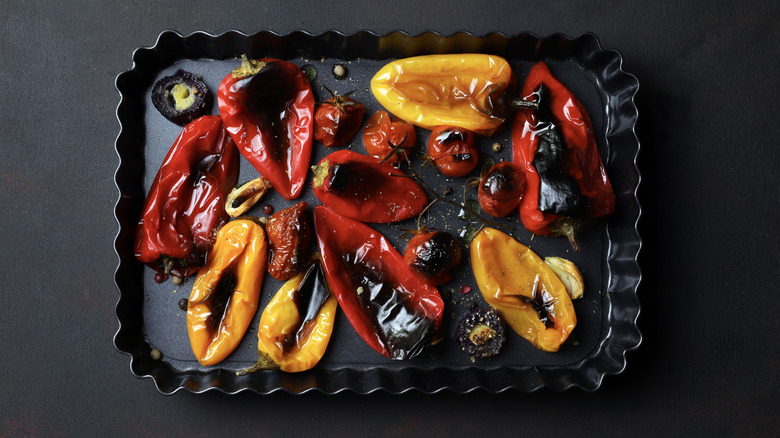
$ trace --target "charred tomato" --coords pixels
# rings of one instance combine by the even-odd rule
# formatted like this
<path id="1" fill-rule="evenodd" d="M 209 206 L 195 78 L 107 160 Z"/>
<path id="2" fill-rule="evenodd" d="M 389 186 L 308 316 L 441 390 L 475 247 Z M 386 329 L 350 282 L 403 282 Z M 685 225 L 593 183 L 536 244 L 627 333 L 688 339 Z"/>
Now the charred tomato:
<path id="1" fill-rule="evenodd" d="M 505 217 L 514 211 L 520 203 L 525 189 L 525 181 L 522 173 L 518 167 L 512 163 L 507 161 L 502 161 L 491 167 L 480 179 L 478 189 L 478 200 L 481 207 L 488 214 L 495 217 Z"/>
<path id="2" fill-rule="evenodd" d="M 314 138 L 328 148 L 345 146 L 350 143 L 360 129 L 365 111 L 365 106 L 348 96 L 353 92 L 342 95 L 335 93 L 326 87 L 325 89 L 331 94 L 331 98 L 319 105 L 314 118 Z"/>
<path id="3" fill-rule="evenodd" d="M 424 279 L 431 284 L 435 286 L 451 281 L 452 275 L 451 270 L 460 263 L 462 255 L 461 247 L 456 238 L 449 233 L 439 230 L 429 231 L 425 230 L 416 234 L 409 242 L 404 253 L 404 262 Z"/>
<path id="4" fill-rule="evenodd" d="M 447 176 L 456 177 L 465 176 L 475 168 L 479 159 L 479 152 L 476 146 L 474 133 L 465 129 L 449 126 L 437 126 L 432 132 L 428 141 L 428 155 L 433 161 L 439 172 Z"/>
<path id="5" fill-rule="evenodd" d="M 362 137 L 365 149 L 368 154 L 392 164 L 399 162 L 399 155 L 402 155 L 408 148 L 413 148 L 416 142 L 416 132 L 413 125 L 396 117 L 392 117 L 385 111 L 378 111 L 371 116 L 363 131 Z"/>

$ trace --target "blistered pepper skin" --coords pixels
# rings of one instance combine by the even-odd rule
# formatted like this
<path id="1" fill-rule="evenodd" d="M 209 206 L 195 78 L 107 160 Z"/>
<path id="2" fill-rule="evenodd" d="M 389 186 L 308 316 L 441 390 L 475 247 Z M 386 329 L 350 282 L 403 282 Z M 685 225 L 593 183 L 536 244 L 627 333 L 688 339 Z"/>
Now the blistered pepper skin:
<path id="1" fill-rule="evenodd" d="M 336 298 L 330 292 L 318 262 L 313 262 L 309 268 L 286 282 L 265 308 L 261 316 L 258 331 L 258 352 L 267 355 L 285 372 L 300 372 L 313 368 L 325 354 L 334 326 L 338 303 Z"/>
<path id="2" fill-rule="evenodd" d="M 456 126 L 484 136 L 491 136 L 502 128 L 507 119 L 504 100 L 515 92 L 516 79 L 508 62 L 501 57 L 482 54 L 444 54 L 440 55 L 427 55 L 396 60 L 386 65 L 377 72 L 371 81 L 372 92 L 381 105 L 401 119 L 420 127 L 431 130 L 440 125 Z"/>
<path id="3" fill-rule="evenodd" d="M 562 282 L 547 264 L 531 250 L 503 232 L 490 228 L 485 228 L 472 240 L 470 253 L 473 272 L 480 290 L 486 302 L 492 307 L 502 312 L 505 319 L 512 329 L 542 351 L 557 352 L 576 326 L 577 320 L 572 302 Z M 543 321 L 537 308 L 545 313 L 549 324 Z"/>
<path id="4" fill-rule="evenodd" d="M 202 263 L 206 253 L 213 243 L 215 232 L 230 218 L 225 210 L 225 200 L 237 181 L 239 169 L 239 155 L 235 145 L 218 116 L 202 116 L 186 126 L 174 143 L 165 158 L 148 193 L 142 215 L 137 227 L 135 239 L 135 255 L 137 259 L 161 273 L 168 273 L 182 277 L 194 274 Z"/>
<path id="5" fill-rule="evenodd" d="M 206 264 L 200 270 L 194 284 L 188 301 L 187 318 L 187 327 L 192 350 L 198 361 L 205 366 L 215 365 L 223 360 L 234 351 L 242 339 L 258 307 L 267 258 L 267 244 L 264 230 L 260 224 L 248 219 L 239 219 L 230 222 L 221 228 Z"/>
<path id="6" fill-rule="evenodd" d="M 428 204 L 428 199 L 422 187 L 397 168 L 387 163 L 382 163 L 380 159 L 344 149 L 324 157 L 318 165 L 314 167 L 313 192 L 322 203 L 343 215 L 360 221 L 372 223 L 395 223 L 415 217 L 421 213 Z"/>
<path id="7" fill-rule="evenodd" d="M 513 122 L 512 134 L 513 162 L 522 169 L 525 179 L 525 188 L 519 211 L 522 222 L 529 231 L 539 235 L 552 236 L 561 234 L 550 227 L 563 216 L 542 211 L 539 207 L 541 179 L 538 171 L 534 165 L 535 156 L 539 147 L 540 135 L 551 122 L 559 129 L 568 150 L 565 163 L 562 170 L 576 181 L 583 196 L 587 198 L 587 205 L 581 219 L 589 220 L 605 218 L 614 212 L 616 199 L 604 166 L 599 155 L 595 137 L 590 119 L 585 109 L 573 93 L 554 77 L 544 62 L 538 62 L 531 70 L 520 92 L 520 96 L 533 101 L 539 101 L 537 91 L 543 86 L 548 100 L 539 102 L 540 107 L 544 106 L 544 110 L 549 113 L 553 120 L 540 120 L 538 110 L 522 109 L 518 111 Z"/>
<path id="8" fill-rule="evenodd" d="M 299 197 L 305 183 L 312 151 L 314 115 L 314 97 L 307 76 L 294 64 L 273 57 L 252 61 L 244 59 L 244 64 L 223 79 L 217 93 L 219 110 L 225 125 L 238 146 L 240 152 L 260 173 L 270 181 L 274 189 L 288 200 Z"/>
<path id="9" fill-rule="evenodd" d="M 325 206 L 317 206 L 314 211 L 315 227 L 318 243 L 327 280 L 341 307 L 354 329 L 368 345 L 387 358 L 399 360 L 409 359 L 419 355 L 427 345 L 438 341 L 441 329 L 444 303 L 437 289 L 416 276 L 404 262 L 402 257 L 382 235 L 363 223 L 343 217 Z"/>

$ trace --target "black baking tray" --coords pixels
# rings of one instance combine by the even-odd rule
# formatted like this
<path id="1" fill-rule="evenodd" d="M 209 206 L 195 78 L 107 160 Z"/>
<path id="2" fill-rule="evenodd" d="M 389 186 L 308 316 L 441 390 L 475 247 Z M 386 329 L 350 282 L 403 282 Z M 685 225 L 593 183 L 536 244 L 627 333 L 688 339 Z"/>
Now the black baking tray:
<path id="1" fill-rule="evenodd" d="M 575 387 L 595 391 L 607 374 L 619 374 L 626 366 L 625 354 L 642 343 L 636 321 L 640 310 L 636 292 L 642 275 L 636 260 L 642 243 L 636 227 L 641 211 L 636 194 L 641 178 L 635 162 L 640 147 L 634 130 L 638 114 L 633 100 L 638 88 L 637 78 L 623 71 L 620 53 L 603 49 L 594 35 L 586 34 L 573 38 L 558 34 L 543 38 L 526 32 L 516 35 L 459 33 L 447 36 L 429 32 L 415 36 L 396 31 L 382 36 L 368 31 L 345 35 L 334 31 L 315 35 L 300 31 L 282 35 L 267 31 L 249 35 L 233 31 L 218 35 L 199 32 L 184 36 L 174 31 L 164 31 L 152 47 L 139 48 L 132 54 L 133 66 L 115 79 L 121 99 L 116 112 L 121 128 L 115 143 L 120 162 L 114 178 L 120 195 L 114 213 L 120 229 L 114 243 L 119 262 L 114 278 L 120 295 L 115 311 L 120 326 L 114 338 L 115 348 L 130 356 L 130 369 L 136 377 L 153 379 L 159 392 L 170 395 L 183 387 L 195 393 L 213 389 L 233 394 L 240 391 L 304 393 L 308 391 L 368 393 L 379 390 L 398 393 L 414 390 L 430 393 L 446 390 L 462 393 L 480 389 L 495 393 L 511 389 L 530 392 L 544 387 L 557 390 Z M 259 309 L 249 332 L 234 353 L 220 365 L 202 368 L 192 355 L 187 337 L 185 313 L 176 303 L 189 295 L 192 279 L 179 286 L 154 281 L 152 272 L 133 257 L 133 238 L 147 190 L 161 162 L 181 128 L 165 120 L 151 104 L 150 90 L 155 81 L 181 68 L 200 74 L 214 93 L 221 79 L 239 64 L 238 57 L 244 53 L 251 58 L 274 57 L 316 67 L 318 74 L 311 87 L 320 101 L 328 97 L 325 87 L 343 94 L 354 90 L 354 97 L 368 106 L 367 116 L 381 108 L 370 93 L 368 82 L 376 70 L 392 59 L 425 54 L 466 52 L 502 55 L 510 62 L 521 84 L 534 61 L 546 61 L 554 74 L 580 98 L 591 116 L 600 151 L 617 197 L 617 212 L 608 221 L 585 232 L 580 238 L 581 250 L 575 253 L 566 240 L 535 236 L 524 230 L 516 216 L 502 220 L 515 229 L 515 236 L 541 256 L 559 256 L 571 259 L 582 269 L 586 284 L 585 296 L 575 302 L 579 326 L 557 354 L 540 352 L 510 330 L 503 352 L 493 358 L 473 361 L 452 342 L 456 323 L 473 305 L 484 305 L 466 258 L 453 281 L 438 288 L 445 300 L 444 340 L 410 361 L 390 361 L 362 342 L 340 311 L 328 351 L 320 363 L 310 371 L 292 374 L 271 370 L 237 377 L 235 371 L 253 364 L 256 358 L 256 327 L 261 311 L 282 283 L 266 275 Z M 436 203 L 421 223 L 459 233 L 472 225 L 445 203 Z M 511 157 L 509 128 L 493 138 L 480 140 L 481 165 Z M 423 167 L 423 176 L 437 190 L 451 187 L 457 200 L 464 196 L 462 188 L 469 178 L 445 178 Z M 393 225 L 374 225 L 403 253 L 403 230 L 419 226 L 416 219 Z M 272 193 L 249 213 L 261 217 L 261 204 L 268 203 L 278 211 L 294 203 Z M 258 177 L 256 170 L 242 157 L 239 183 Z M 344 64 L 349 70 L 348 79 L 336 80 L 330 72 L 335 64 Z M 315 141 L 312 163 L 331 152 Z M 364 152 L 359 134 L 349 148 Z M 418 128 L 419 144 L 425 144 L 429 132 Z M 309 187 L 301 199 L 317 205 Z M 461 294 L 462 285 L 471 286 L 472 292 Z M 476 199 L 475 190 L 465 194 L 466 199 Z M 499 153 L 493 150 L 495 142 L 503 147 Z"/>

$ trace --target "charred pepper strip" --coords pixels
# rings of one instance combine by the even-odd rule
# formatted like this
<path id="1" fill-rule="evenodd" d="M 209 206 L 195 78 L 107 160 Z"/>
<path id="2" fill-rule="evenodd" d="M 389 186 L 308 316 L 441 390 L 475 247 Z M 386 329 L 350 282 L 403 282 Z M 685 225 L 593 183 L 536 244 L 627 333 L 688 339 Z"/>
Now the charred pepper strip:
<path id="1" fill-rule="evenodd" d="M 524 109 L 517 112 L 513 125 L 512 139 L 513 147 L 513 160 L 523 171 L 526 180 L 525 191 L 519 209 L 522 222 L 529 231 L 542 235 L 566 235 L 576 247 L 575 234 L 579 228 L 591 221 L 609 216 L 615 211 L 615 196 L 600 157 L 590 119 L 586 111 L 577 98 L 560 82 L 552 74 L 546 64 L 539 62 L 531 69 L 519 95 L 539 103 L 539 110 Z"/>
<path id="2" fill-rule="evenodd" d="M 501 57 L 482 54 L 446 54 L 420 56 L 397 60 L 386 65 L 371 79 L 371 88 L 375 97 L 387 110 L 410 123 L 431 130 L 440 125 L 456 126 L 484 136 L 491 136 L 503 126 L 507 119 L 507 107 L 516 88 L 516 79 L 508 62 Z"/>
<path id="3" fill-rule="evenodd" d="M 268 265 L 268 273 L 277 280 L 287 280 L 297 275 L 305 269 L 308 262 L 312 241 L 312 229 L 308 216 L 308 203 L 300 202 L 293 206 L 275 213 L 269 217 L 266 226 L 269 241 L 270 255 L 270 261 Z"/>
<path id="4" fill-rule="evenodd" d="M 149 190 L 135 236 L 135 255 L 137 259 L 161 273 L 175 275 L 181 277 L 194 274 L 202 264 L 206 253 L 213 243 L 216 230 L 229 219 L 225 209 L 225 200 L 237 181 L 239 168 L 239 153 L 218 116 L 202 116 L 185 127 L 167 154 Z"/>
<path id="5" fill-rule="evenodd" d="M 378 223 L 390 223 L 402 221 L 420 215 L 429 202 L 423 188 L 397 168 L 376 158 L 344 149 L 333 153 L 323 158 L 319 164 L 314 167 L 313 192 L 322 203 L 347 217 L 365 222 Z"/>
<path id="6" fill-rule="evenodd" d="M 263 176 L 269 179 L 274 189 L 287 199 L 296 199 L 302 191 L 308 171 L 312 148 L 313 134 L 314 98 L 307 76 L 296 65 L 282 60 L 270 58 L 250 60 L 244 56 L 241 65 L 223 79 L 218 90 L 218 107 L 225 125 L 244 156 Z"/>
<path id="7" fill-rule="evenodd" d="M 314 211 L 316 235 L 327 280 L 341 307 L 353 327 L 365 342 L 381 354 L 392 359 L 409 359 L 419 354 L 425 346 L 438 341 L 441 328 L 444 303 L 437 290 L 416 276 L 404 262 L 402 257 L 382 235 L 363 223 L 346 218 L 323 206 L 317 206 Z"/>
<path id="8" fill-rule="evenodd" d="M 205 366 L 217 364 L 233 352 L 243 337 L 257 309 L 267 260 L 267 242 L 262 226 L 250 219 L 238 219 L 230 222 L 220 229 L 216 241 L 205 266 L 200 270 L 189 297 L 187 313 L 187 327 L 192 349 L 198 361 Z"/>
<path id="9" fill-rule="evenodd" d="M 315 261 L 308 266 L 307 270 L 287 281 L 268 304 L 261 316 L 258 332 L 258 352 L 261 364 L 267 363 L 263 356 L 268 357 L 285 372 L 298 372 L 310 369 L 316 365 L 325 353 L 333 330 L 338 302 L 330 292 L 319 262 Z"/>
<path id="10" fill-rule="evenodd" d="M 479 288 L 486 302 L 492 307 L 500 311 L 512 329 L 542 351 L 556 352 L 576 327 L 576 316 L 573 305 L 564 285 L 552 269 L 538 256 L 531 250 L 508 235 L 492 228 L 484 228 L 474 239 L 471 244 L 471 258 L 472 268 Z"/>

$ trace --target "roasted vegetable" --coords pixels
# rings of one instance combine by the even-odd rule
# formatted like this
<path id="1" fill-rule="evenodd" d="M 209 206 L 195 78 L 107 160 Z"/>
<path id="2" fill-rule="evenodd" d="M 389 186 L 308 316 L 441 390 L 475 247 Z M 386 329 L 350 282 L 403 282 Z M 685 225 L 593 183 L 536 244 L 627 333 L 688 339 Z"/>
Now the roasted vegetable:
<path id="1" fill-rule="evenodd" d="M 404 253 L 404 261 L 410 268 L 421 276 L 426 281 L 435 286 L 449 282 L 452 277 L 452 270 L 460 263 L 462 251 L 457 239 L 449 233 L 439 230 L 430 231 L 424 230 L 414 235 L 409 242 Z"/>
<path id="2" fill-rule="evenodd" d="M 421 353 L 424 347 L 438 341 L 441 328 L 444 303 L 437 290 L 414 274 L 404 262 L 402 257 L 382 235 L 365 224 L 342 216 L 323 205 L 314 208 L 315 228 L 323 265 L 328 282 L 342 309 L 355 330 L 367 344 L 381 354 L 392 359 L 409 359 Z"/>
<path id="3" fill-rule="evenodd" d="M 259 359 L 256 365 L 238 373 L 242 374 L 272 367 L 277 367 L 286 372 L 298 372 L 310 369 L 316 365 L 325 353 L 333 330 L 337 308 L 337 299 L 330 293 L 319 263 L 315 261 L 303 272 L 286 282 L 269 303 L 261 315 L 258 331 L 258 351 Z"/>
<path id="4" fill-rule="evenodd" d="M 319 164 L 313 167 L 315 175 L 312 185 L 314 194 L 322 203 L 343 215 L 363 222 L 382 223 L 399 222 L 419 215 L 428 204 L 428 199 L 422 188 L 399 169 L 379 159 L 344 149 L 335 152 L 323 158 Z"/>
<path id="5" fill-rule="evenodd" d="M 569 336 L 576 326 L 576 316 L 572 302 L 562 282 L 549 266 L 531 250 L 508 235 L 492 228 L 485 228 L 477 234 L 471 244 L 471 257 L 472 269 L 479 288 L 486 302 L 492 307 L 500 311 L 512 329 L 530 342 L 538 349 L 550 352 L 558 351 L 561 345 Z"/>
<path id="6" fill-rule="evenodd" d="M 235 145 L 218 116 L 202 116 L 185 127 L 167 154 L 149 190 L 135 236 L 135 257 L 163 275 L 172 274 L 179 277 L 194 274 L 203 263 L 203 258 L 213 243 L 215 233 L 229 218 L 225 210 L 225 200 L 236 183 L 239 169 L 239 156 Z"/>
<path id="7" fill-rule="evenodd" d="M 507 161 L 502 161 L 492 166 L 481 176 L 478 187 L 478 201 L 482 209 L 491 216 L 498 217 L 503 217 L 507 216 L 517 208 L 521 201 L 525 186 L 525 181 L 522 173 L 519 168 L 512 163 Z"/>
<path id="8" fill-rule="evenodd" d="M 212 107 L 212 95 L 208 87 L 199 77 L 192 73 L 179 69 L 173 75 L 164 77 L 156 82 L 152 90 L 151 96 L 153 105 L 164 117 L 180 126 L 185 126 L 199 117 L 205 115 Z"/>
<path id="9" fill-rule="evenodd" d="M 266 229 L 269 241 L 270 259 L 268 266 L 268 273 L 277 280 L 286 280 L 299 274 L 308 264 L 312 241 L 312 229 L 308 217 L 308 203 L 300 202 L 295 205 L 271 215 L 266 223 Z"/>
<path id="10" fill-rule="evenodd" d="M 582 274 L 574 263 L 569 260 L 558 257 L 545 257 L 545 262 L 555 273 L 563 283 L 571 299 L 578 299 L 584 294 L 584 280 Z"/>
<path id="11" fill-rule="evenodd" d="M 500 313 L 496 309 L 475 308 L 466 315 L 459 323 L 456 332 L 456 344 L 465 352 L 473 358 L 487 358 L 498 354 L 506 339 L 504 323 Z"/>
<path id="12" fill-rule="evenodd" d="M 479 160 L 479 151 L 475 143 L 475 137 L 473 133 L 461 128 L 446 126 L 438 126 L 432 132 L 428 141 L 428 154 L 439 172 L 446 176 L 457 177 L 465 176 L 475 168 Z"/>
<path id="13" fill-rule="evenodd" d="M 513 123 L 512 141 L 513 145 L 513 160 L 523 171 L 526 183 L 524 195 L 520 205 L 520 217 L 526 228 L 533 233 L 549 236 L 565 235 L 577 249 L 576 236 L 578 230 L 594 221 L 611 215 L 615 209 L 615 196 L 597 148 L 594 132 L 587 112 L 573 93 L 553 76 L 546 64 L 539 62 L 531 70 L 519 94 L 539 104 L 539 110 L 527 109 L 519 110 Z"/>
<path id="14" fill-rule="evenodd" d="M 237 217 L 242 215 L 254 206 L 265 194 L 271 187 L 270 181 L 263 177 L 259 177 L 244 184 L 239 187 L 232 190 L 228 196 L 225 206 L 226 212 L 232 217 Z"/>
<path id="15" fill-rule="evenodd" d="M 376 100 L 389 111 L 407 122 L 430 130 L 442 125 L 459 127 L 484 136 L 491 136 L 500 129 L 508 119 L 508 107 L 519 104 L 513 100 L 516 83 L 516 78 L 506 60 L 497 56 L 481 54 L 445 54 L 420 56 L 402 59 L 391 62 L 378 71 L 371 81 L 371 88 Z"/>
<path id="16" fill-rule="evenodd" d="M 365 109 L 364 105 L 349 97 L 350 93 L 342 96 L 326 88 L 332 97 L 320 104 L 315 114 L 314 123 L 314 136 L 315 140 L 322 142 L 325 147 L 341 147 L 349 144 L 361 128 Z"/>
<path id="17" fill-rule="evenodd" d="M 192 349 L 198 361 L 205 366 L 217 364 L 233 352 L 243 337 L 257 309 L 267 260 L 267 246 L 265 233 L 261 225 L 249 219 L 237 219 L 223 226 L 217 235 L 217 239 L 205 265 L 200 270 L 194 284 L 188 301 L 187 318 L 187 327 Z"/>
<path id="18" fill-rule="evenodd" d="M 241 65 L 223 79 L 218 90 L 218 107 L 224 123 L 244 157 L 265 177 L 270 181 L 274 189 L 287 199 L 294 199 L 299 196 L 303 188 L 308 171 L 311 155 L 313 136 L 314 98 L 307 76 L 296 65 L 282 60 L 270 58 L 251 60 L 243 56 Z"/>
<path id="19" fill-rule="evenodd" d="M 362 136 L 363 143 L 367 154 L 392 164 L 396 163 L 408 153 L 408 149 L 413 148 L 416 143 L 416 133 L 414 126 L 404 121 L 391 116 L 385 111 L 376 111 L 369 120 L 364 128 Z"/>

